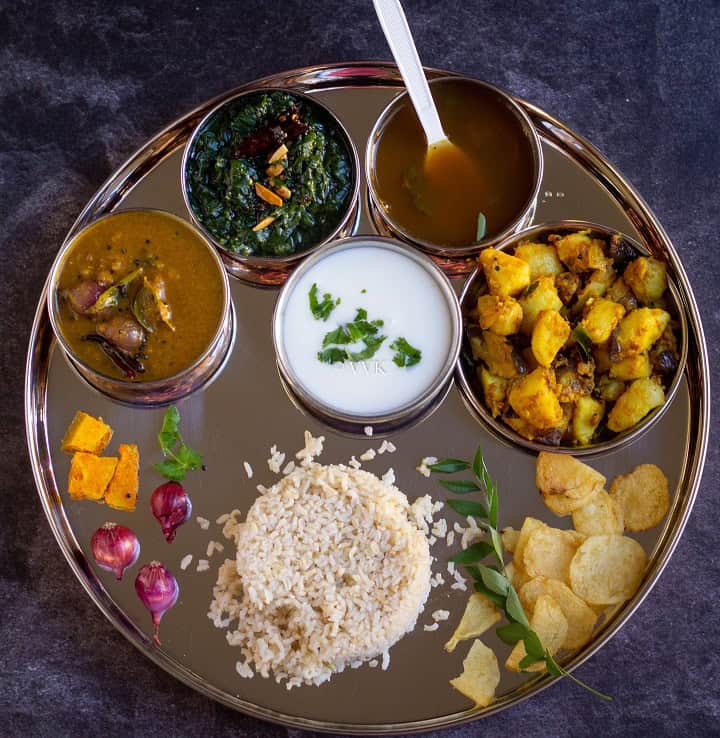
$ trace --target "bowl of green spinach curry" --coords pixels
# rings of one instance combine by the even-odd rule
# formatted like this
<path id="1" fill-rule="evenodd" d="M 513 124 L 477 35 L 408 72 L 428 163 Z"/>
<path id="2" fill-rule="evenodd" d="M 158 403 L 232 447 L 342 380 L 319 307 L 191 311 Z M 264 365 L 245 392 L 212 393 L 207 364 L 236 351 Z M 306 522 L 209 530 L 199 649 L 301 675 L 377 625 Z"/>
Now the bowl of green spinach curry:
<path id="1" fill-rule="evenodd" d="M 228 270 L 240 278 L 263 284 L 278 284 L 283 282 L 297 262 L 315 248 L 333 239 L 350 234 L 355 226 L 359 188 L 359 159 L 351 139 L 339 120 L 323 105 L 309 96 L 285 90 L 266 88 L 240 93 L 224 101 L 207 114 L 194 131 L 185 148 L 182 165 L 182 185 L 186 205 L 194 223 L 219 250 Z"/>

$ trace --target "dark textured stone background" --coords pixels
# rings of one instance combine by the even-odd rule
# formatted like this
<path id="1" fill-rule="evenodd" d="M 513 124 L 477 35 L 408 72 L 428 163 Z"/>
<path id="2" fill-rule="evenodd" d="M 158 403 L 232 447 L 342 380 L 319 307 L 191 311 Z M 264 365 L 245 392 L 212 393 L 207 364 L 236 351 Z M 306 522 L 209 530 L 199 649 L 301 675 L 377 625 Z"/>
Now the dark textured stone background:
<path id="1" fill-rule="evenodd" d="M 0 458 L 0 734 L 11 736 L 276 736 L 301 734 L 239 715 L 191 691 L 154 666 L 119 635 L 87 598 L 57 549 L 36 496 L 25 449 L 22 400 L 23 364 L 34 306 L 56 250 L 81 207 L 111 171 L 155 131 L 201 101 L 239 83 L 279 70 L 313 63 L 390 57 L 368 1 L 261 2 L 56 1 L 52 2 L 0 2 L 0 303 L 2 311 Z M 577 0 L 565 2 L 452 1 L 406 0 L 407 11 L 425 63 L 476 75 L 506 87 L 558 116 L 598 145 L 643 193 L 676 244 L 692 280 L 704 320 L 713 366 L 720 362 L 718 220 L 720 159 L 719 130 L 720 3 L 716 0 L 692 2 Z M 566 681 L 514 709 L 484 722 L 442 733 L 449 738 L 487 733 L 530 736 L 720 735 L 718 592 L 720 576 L 717 494 L 720 471 L 717 443 L 712 441 L 702 487 L 691 521 L 665 574 L 634 618 L 612 642 L 579 671 L 580 675 L 617 698 L 609 707 Z"/>

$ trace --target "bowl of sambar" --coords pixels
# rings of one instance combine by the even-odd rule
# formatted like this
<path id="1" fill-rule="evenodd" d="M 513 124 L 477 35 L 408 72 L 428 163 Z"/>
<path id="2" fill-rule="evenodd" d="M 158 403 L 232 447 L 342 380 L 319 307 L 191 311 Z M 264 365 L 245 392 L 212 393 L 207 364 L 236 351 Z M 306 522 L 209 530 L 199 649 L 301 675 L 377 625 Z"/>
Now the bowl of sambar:
<path id="1" fill-rule="evenodd" d="M 444 77 L 429 82 L 443 127 L 450 141 L 463 152 L 474 166 L 471 177 L 460 179 L 450 158 L 445 168 L 437 163 L 437 153 L 433 157 L 435 173 L 430 178 L 427 166 L 427 142 L 406 91 L 392 100 L 379 117 L 368 140 L 365 165 L 373 218 L 381 232 L 398 237 L 432 254 L 449 258 L 470 256 L 528 225 L 533 217 L 543 171 L 543 159 L 539 138 L 529 117 L 510 95 L 487 83 L 464 77 Z"/>
<path id="2" fill-rule="evenodd" d="M 72 367 L 95 388 L 114 399 L 130 404 L 159 405 L 174 402 L 207 383 L 220 369 L 228 353 L 234 333 L 232 311 L 227 274 L 214 248 L 190 223 L 168 212 L 149 209 L 122 210 L 100 217 L 67 240 L 59 252 L 51 271 L 47 304 L 53 330 Z"/>

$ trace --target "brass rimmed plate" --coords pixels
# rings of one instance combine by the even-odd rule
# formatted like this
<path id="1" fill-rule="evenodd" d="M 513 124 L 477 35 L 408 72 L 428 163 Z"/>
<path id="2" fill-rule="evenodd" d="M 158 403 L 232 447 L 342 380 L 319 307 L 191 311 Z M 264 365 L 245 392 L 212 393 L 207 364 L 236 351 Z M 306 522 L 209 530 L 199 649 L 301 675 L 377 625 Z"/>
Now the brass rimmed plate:
<path id="1" fill-rule="evenodd" d="M 496 703 L 482 711 L 469 710 L 468 701 L 450 687 L 447 680 L 459 673 L 466 648 L 447 655 L 442 648 L 464 606 L 466 595 L 443 586 L 434 589 L 416 629 L 392 649 L 389 671 L 364 668 L 344 672 L 325 685 L 288 690 L 268 679 L 240 679 L 234 670 L 238 654 L 206 617 L 217 568 L 225 554 L 215 554 L 208 572 L 195 572 L 195 561 L 205 557 L 208 540 L 222 540 L 219 525 L 204 531 L 193 521 L 196 514 L 211 520 L 236 507 L 246 512 L 256 495 L 255 484 L 273 481 L 266 464 L 271 443 L 290 454 L 300 447 L 304 429 L 327 435 L 325 461 L 344 461 L 379 442 L 336 435 L 298 411 L 283 389 L 275 365 L 270 325 L 277 292 L 233 281 L 231 289 L 237 320 L 237 341 L 223 373 L 210 387 L 180 403 L 185 439 L 204 452 L 208 469 L 187 479 L 194 506 L 193 519 L 180 529 L 174 544 L 167 545 L 148 509 L 149 493 L 159 481 L 150 468 L 160 455 L 155 438 L 163 411 L 130 409 L 98 396 L 71 371 L 55 346 L 42 294 L 29 345 L 25 390 L 28 445 L 40 498 L 58 544 L 84 589 L 116 628 L 146 655 L 181 681 L 235 709 L 291 726 L 349 733 L 384 733 L 418 731 L 457 724 L 505 709 L 553 683 L 547 676 L 527 684 L 526 677 L 504 672 Z M 674 490 L 671 511 L 660 527 L 637 536 L 650 555 L 650 566 L 640 590 L 566 666 L 573 668 L 605 644 L 626 622 L 657 580 L 681 535 L 696 495 L 707 448 L 709 424 L 709 372 L 702 326 L 689 282 L 674 248 L 658 221 L 629 183 L 590 144 L 540 109 L 521 101 L 536 126 L 544 150 L 545 170 L 535 221 L 582 219 L 602 223 L 652 245 L 670 263 L 688 317 L 689 347 L 685 378 L 664 417 L 636 444 L 594 458 L 591 463 L 609 477 L 647 461 L 661 464 Z M 393 436 L 398 452 L 379 456 L 365 467 L 382 475 L 392 465 L 399 485 L 413 496 L 429 493 L 442 499 L 441 487 L 414 471 L 419 459 L 425 455 L 468 457 L 481 441 L 490 468 L 500 483 L 502 525 L 518 525 L 527 514 L 551 520 L 534 487 L 534 457 L 506 446 L 488 434 L 465 407 L 455 387 L 438 410 L 423 423 Z M 142 492 L 135 513 L 120 513 L 93 503 L 71 503 L 63 490 L 70 460 L 59 452 L 60 439 L 77 408 L 102 416 L 115 428 L 115 439 L 140 444 Z M 201 105 L 154 137 L 110 177 L 81 212 L 71 234 L 98 215 L 121 208 L 158 207 L 186 217 L 180 182 L 181 149 L 197 123 L 222 97 Z M 378 114 L 401 87 L 396 69 L 389 64 L 365 63 L 299 69 L 260 80 L 226 94 L 256 86 L 284 86 L 316 95 L 340 117 L 361 152 Z M 90 536 L 106 519 L 132 526 L 142 541 L 141 563 L 158 557 L 177 574 L 181 590 L 179 602 L 162 620 L 162 648 L 152 644 L 149 617 L 134 594 L 132 569 L 120 584 L 88 558 Z M 435 632 L 424 632 L 422 626 L 438 608 L 449 609 L 452 617 Z M 358 233 L 374 233 L 363 183 Z M 178 564 L 186 553 L 194 554 L 193 566 L 181 572 Z M 432 550 L 443 566 L 448 550 L 442 543 Z M 493 636 L 483 639 L 502 654 L 508 649 Z M 242 459 L 254 466 L 256 476 L 249 481 L 242 468 Z"/>

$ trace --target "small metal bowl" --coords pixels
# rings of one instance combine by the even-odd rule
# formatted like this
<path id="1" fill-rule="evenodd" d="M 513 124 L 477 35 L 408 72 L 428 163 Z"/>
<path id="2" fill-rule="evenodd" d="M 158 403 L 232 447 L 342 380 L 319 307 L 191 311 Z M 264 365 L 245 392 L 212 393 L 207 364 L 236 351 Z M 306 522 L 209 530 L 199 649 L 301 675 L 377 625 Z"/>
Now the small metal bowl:
<path id="1" fill-rule="evenodd" d="M 670 273 L 668 273 L 668 294 L 673 304 L 667 306 L 672 318 L 680 324 L 679 356 L 678 367 L 667 391 L 663 405 L 652 411 L 635 426 L 608 439 L 585 446 L 555 446 L 526 439 L 500 420 L 492 417 L 484 403 L 483 394 L 471 356 L 467 332 L 463 329 L 463 350 L 457 366 L 456 377 L 463 399 L 470 410 L 498 440 L 529 452 L 548 451 L 571 454 L 575 456 L 589 456 L 618 449 L 634 442 L 646 433 L 662 416 L 670 405 L 677 392 L 683 376 L 688 352 L 688 331 L 686 315 L 681 297 Z M 539 224 L 510 236 L 497 245 L 496 250 L 511 252 L 521 242 L 541 239 L 550 234 L 563 235 L 580 230 L 589 229 L 592 235 L 606 239 L 618 234 L 642 254 L 655 256 L 664 261 L 661 255 L 655 254 L 646 246 L 614 229 L 587 221 L 566 220 L 561 222 Z M 479 291 L 485 284 L 484 272 L 479 266 L 465 284 L 460 299 L 463 321 L 476 302 Z"/>
<path id="2" fill-rule="evenodd" d="M 359 236 L 338 240 L 319 249 L 299 266 L 285 284 L 276 303 L 273 319 L 273 338 L 279 372 L 283 385 L 294 404 L 339 432 L 352 435 L 361 435 L 367 426 L 371 426 L 375 435 L 381 435 L 412 426 L 427 417 L 439 406 L 451 387 L 461 345 L 462 322 L 458 299 L 448 279 L 431 259 L 402 243 L 378 236 Z M 304 275 L 325 258 L 344 250 L 371 247 L 388 250 L 402 255 L 421 267 L 430 275 L 440 289 L 446 303 L 451 326 L 450 351 L 431 385 L 421 394 L 405 404 L 386 413 L 367 414 L 344 412 L 333 407 L 314 394 L 306 387 L 289 362 L 285 346 L 284 331 L 284 317 L 290 297 Z"/>
<path id="3" fill-rule="evenodd" d="M 539 137 L 530 118 L 518 103 L 506 92 L 490 84 L 473 78 L 452 76 L 439 78 L 429 82 L 431 89 L 450 83 L 455 84 L 459 83 L 478 88 L 494 97 L 513 114 L 526 139 L 533 158 L 533 177 L 530 193 L 521 210 L 501 233 L 487 237 L 478 242 L 459 247 L 435 244 L 424 240 L 410 233 L 394 220 L 384 207 L 376 188 L 375 163 L 378 146 L 386 126 L 393 116 L 403 107 L 409 103 L 407 91 L 399 94 L 386 107 L 375 124 L 368 140 L 365 158 L 365 172 L 368 185 L 370 211 L 376 226 L 381 233 L 400 239 L 432 255 L 445 271 L 454 275 L 468 273 L 475 267 L 472 257 L 485 248 L 494 246 L 509 236 L 530 224 L 534 216 L 543 173 L 543 155 Z"/>
<path id="4" fill-rule="evenodd" d="M 269 287 L 281 285 L 300 261 L 323 245 L 339 238 L 351 235 L 357 227 L 359 219 L 360 162 L 355 144 L 339 118 L 326 106 L 313 97 L 293 90 L 269 87 L 264 87 L 242 92 L 224 100 L 205 115 L 191 135 L 184 148 L 181 166 L 181 185 L 185 205 L 194 224 L 217 249 L 228 272 L 238 278 L 256 285 Z M 272 92 L 290 94 L 302 100 L 309 106 L 317 109 L 332 122 L 343 141 L 349 156 L 353 179 L 351 191 L 347 206 L 336 227 L 320 242 L 301 251 L 281 257 L 246 255 L 235 253 L 228 249 L 206 228 L 193 207 L 187 180 L 187 166 L 198 138 L 219 111 L 245 97 L 266 94 Z"/>
<path id="5" fill-rule="evenodd" d="M 136 208 L 112 212 L 96 219 L 65 241 L 56 258 L 49 276 L 47 296 L 47 307 L 51 324 L 56 338 L 71 368 L 94 389 L 124 405 L 156 407 L 171 404 L 206 386 L 218 376 L 230 355 L 235 336 L 234 310 L 230 296 L 228 277 L 221 260 L 212 245 L 186 220 L 166 211 L 147 208 Z M 57 302 L 57 286 L 67 258 L 78 239 L 99 222 L 127 212 L 154 212 L 173 220 L 178 226 L 188 230 L 202 243 L 206 246 L 217 266 L 221 281 L 223 293 L 222 316 L 215 334 L 202 354 L 190 365 L 171 377 L 149 381 L 139 381 L 125 380 L 107 375 L 91 367 L 77 355 L 62 333 Z"/>

